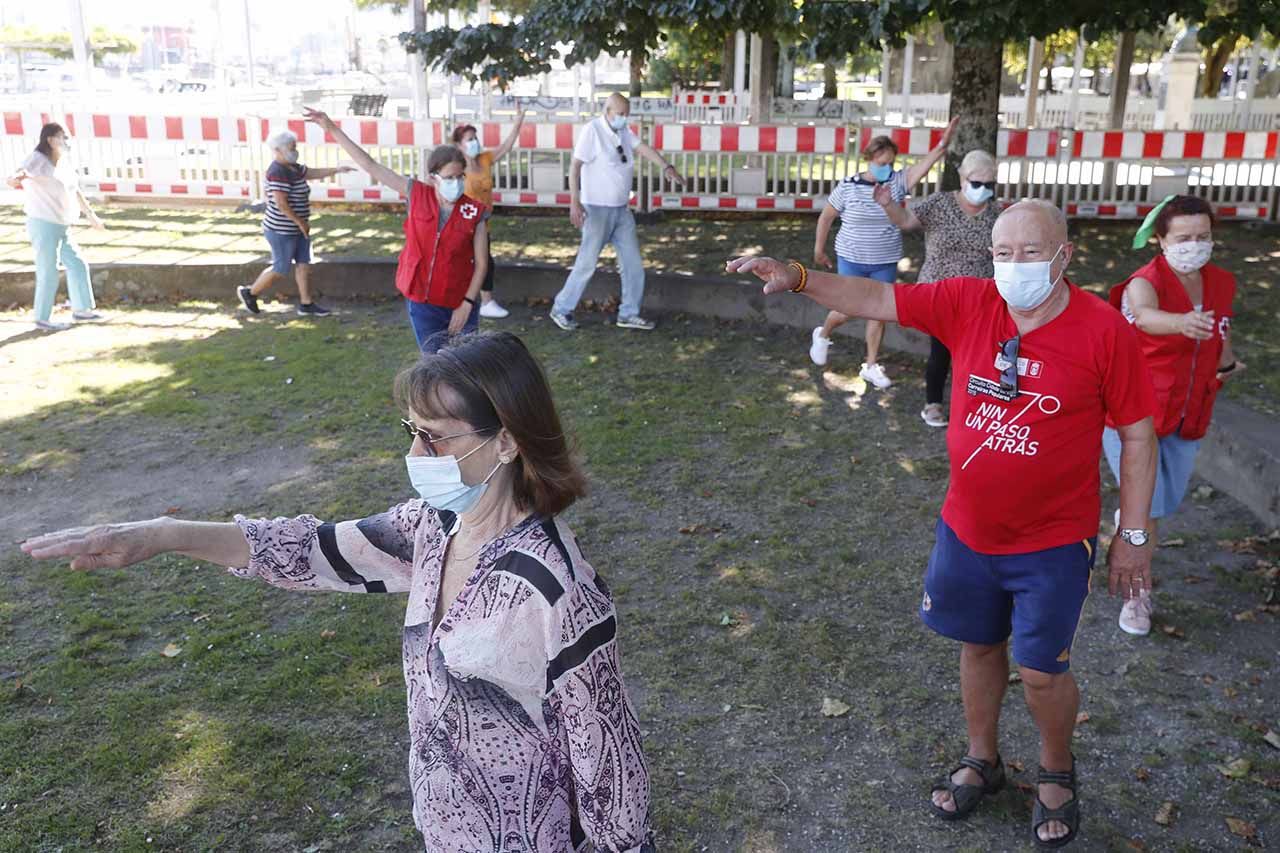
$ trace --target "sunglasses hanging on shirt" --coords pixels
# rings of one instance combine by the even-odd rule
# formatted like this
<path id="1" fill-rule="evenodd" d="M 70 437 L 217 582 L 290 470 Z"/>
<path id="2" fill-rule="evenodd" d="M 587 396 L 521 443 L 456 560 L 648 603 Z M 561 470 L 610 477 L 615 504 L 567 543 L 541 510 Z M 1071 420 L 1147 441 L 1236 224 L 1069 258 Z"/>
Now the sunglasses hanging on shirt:
<path id="1" fill-rule="evenodd" d="M 1005 389 L 1016 395 L 1018 386 L 1018 371 L 1017 366 L 1020 341 L 1020 334 L 998 344 L 999 349 L 993 366 L 1000 371 L 1000 385 Z"/>
<path id="2" fill-rule="evenodd" d="M 622 145 L 620 144 L 616 146 L 616 151 L 620 158 L 620 162 L 624 163 L 628 162 L 626 154 Z"/>

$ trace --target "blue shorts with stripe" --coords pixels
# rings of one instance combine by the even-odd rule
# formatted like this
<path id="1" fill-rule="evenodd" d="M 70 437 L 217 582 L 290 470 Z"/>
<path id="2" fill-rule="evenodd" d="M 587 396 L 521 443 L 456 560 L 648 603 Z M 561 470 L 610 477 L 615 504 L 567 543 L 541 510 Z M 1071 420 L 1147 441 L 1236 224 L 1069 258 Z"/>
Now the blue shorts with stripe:
<path id="1" fill-rule="evenodd" d="M 1090 574 L 1095 561 L 1096 537 L 1057 547 L 1023 554 L 993 555 L 976 552 L 962 542 L 941 517 L 937 523 L 935 545 L 926 571 L 920 615 L 926 625 L 939 634 L 958 641 L 993 646 L 1012 637 L 1012 654 L 1018 665 L 1048 673 L 1062 673 L 1069 669 L 1070 652 L 1083 606 L 1090 589 Z"/>

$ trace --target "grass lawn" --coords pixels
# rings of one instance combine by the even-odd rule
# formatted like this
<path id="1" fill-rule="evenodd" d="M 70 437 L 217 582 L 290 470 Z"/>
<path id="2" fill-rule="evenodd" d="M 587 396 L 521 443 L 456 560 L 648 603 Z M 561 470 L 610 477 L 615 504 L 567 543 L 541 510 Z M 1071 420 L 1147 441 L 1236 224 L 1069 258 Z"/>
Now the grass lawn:
<path id="1" fill-rule="evenodd" d="M 181 264 L 185 262 L 261 263 L 266 256 L 258 215 L 211 209 L 152 209 L 129 206 L 101 211 L 110 228 L 103 233 L 82 228 L 77 235 L 90 262 Z M 1236 274 L 1240 285 L 1236 303 L 1236 350 L 1249 369 L 1228 384 L 1225 394 L 1263 412 L 1280 416 L 1280 339 L 1274 332 L 1280 322 L 1280 228 L 1229 223 L 1220 226 L 1215 260 Z M 727 257 L 754 251 L 807 259 L 812 255 L 813 217 L 744 218 L 715 220 L 664 215 L 658 222 L 640 225 L 642 248 L 650 271 L 719 276 Z M 1072 226 L 1077 253 L 1071 275 L 1076 282 L 1099 293 L 1144 263 L 1150 255 L 1129 250 L 1134 223 L 1080 222 Z M 493 254 L 503 262 L 527 261 L 572 266 L 579 235 L 564 216 L 503 215 L 495 220 Z M 396 256 L 403 243 L 401 220 L 391 212 L 320 212 L 313 218 L 316 255 Z M 0 272 L 30 268 L 30 251 L 20 210 L 0 207 Z M 902 268 L 904 280 L 913 280 L 924 257 L 919 237 L 908 235 Z M 604 252 L 604 265 L 615 263 L 611 247 Z"/>
<path id="2" fill-rule="evenodd" d="M 253 319 L 210 304 L 112 310 L 109 322 L 48 336 L 28 336 L 22 312 L 0 312 L 0 531 L 0 851 L 408 851 L 422 849 L 410 816 L 400 635 L 402 597 L 284 593 L 172 555 L 126 571 L 79 573 L 25 559 L 11 543 L 54 526 L 158 515 L 226 520 L 231 512 L 355 518 L 406 499 L 405 443 L 390 396 L 391 375 L 414 357 L 412 336 L 397 306 L 353 307 L 326 321 L 304 322 L 277 306 Z M 1027 850 L 1035 735 L 1015 684 L 1006 702 L 1004 754 L 1015 782 L 964 825 L 944 825 L 926 814 L 927 783 L 964 749 L 953 645 L 924 630 L 914 613 L 947 471 L 943 434 L 921 425 L 922 363 L 897 354 L 886 360 L 896 388 L 878 393 L 856 378 L 857 352 L 839 351 L 825 371 L 808 366 L 794 330 L 667 316 L 655 334 L 620 332 L 588 312 L 581 332 L 568 336 L 525 306 L 502 326 L 520 334 L 544 363 L 591 477 L 593 493 L 566 516 L 617 597 L 624 668 L 644 727 L 661 849 L 668 851 Z M 1160 551 L 1157 630 L 1141 641 L 1116 630 L 1117 603 L 1100 593 L 1090 598 L 1073 656 L 1086 714 L 1077 743 L 1085 814 L 1081 850 L 1203 850 L 1274 844 L 1280 831 L 1280 754 L 1263 737 L 1280 729 L 1275 606 L 1280 533 L 1268 538 L 1237 503 L 1205 487 L 1160 532 L 1182 544 Z M 827 697 L 850 706 L 836 717 L 819 712 Z M 1154 820 L 1163 802 L 1173 803 L 1170 826 Z"/>

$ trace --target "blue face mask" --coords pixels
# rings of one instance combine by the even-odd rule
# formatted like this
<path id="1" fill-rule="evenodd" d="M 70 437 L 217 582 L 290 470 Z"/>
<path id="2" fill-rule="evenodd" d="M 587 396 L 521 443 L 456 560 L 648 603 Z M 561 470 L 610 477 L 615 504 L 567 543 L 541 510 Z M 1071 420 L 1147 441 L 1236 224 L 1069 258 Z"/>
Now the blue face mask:
<path id="1" fill-rule="evenodd" d="M 450 203 L 454 202 L 463 194 L 464 182 L 462 178 L 442 178 L 438 178 L 440 191 L 445 200 Z"/>
<path id="2" fill-rule="evenodd" d="M 608 122 L 610 126 L 615 132 L 620 131 L 626 126 L 628 120 L 628 116 L 620 116 L 616 115 L 609 118 Z"/>
<path id="3" fill-rule="evenodd" d="M 893 174 L 893 164 L 872 164 L 869 169 L 871 176 L 879 183 L 883 183 L 889 180 Z"/>
<path id="4" fill-rule="evenodd" d="M 472 138 L 467 140 L 464 144 L 464 153 L 468 156 L 473 158 L 477 156 L 481 151 L 480 143 L 476 139 Z"/>
<path id="5" fill-rule="evenodd" d="M 489 481 L 501 466 L 500 461 L 483 481 L 468 487 L 462 478 L 459 462 L 489 443 L 491 437 L 459 459 L 454 456 L 405 456 L 408 474 L 412 486 L 426 503 L 436 509 L 463 514 L 472 509 L 484 495 Z"/>

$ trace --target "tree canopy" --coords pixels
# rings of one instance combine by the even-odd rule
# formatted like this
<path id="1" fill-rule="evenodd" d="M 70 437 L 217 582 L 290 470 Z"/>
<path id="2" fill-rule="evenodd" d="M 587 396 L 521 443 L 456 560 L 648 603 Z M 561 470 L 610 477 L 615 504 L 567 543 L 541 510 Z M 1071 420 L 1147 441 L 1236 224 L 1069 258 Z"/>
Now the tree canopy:
<path id="1" fill-rule="evenodd" d="M 70 32 L 46 31 L 31 27 L 8 26 L 0 29 L 0 49 L 19 49 L 40 51 L 56 58 L 71 59 L 74 54 Z M 96 63 L 111 54 L 133 54 L 139 50 L 139 45 L 127 35 L 110 31 L 102 27 L 95 27 L 89 37 L 92 58 Z"/>

